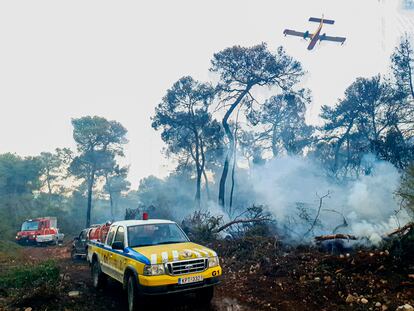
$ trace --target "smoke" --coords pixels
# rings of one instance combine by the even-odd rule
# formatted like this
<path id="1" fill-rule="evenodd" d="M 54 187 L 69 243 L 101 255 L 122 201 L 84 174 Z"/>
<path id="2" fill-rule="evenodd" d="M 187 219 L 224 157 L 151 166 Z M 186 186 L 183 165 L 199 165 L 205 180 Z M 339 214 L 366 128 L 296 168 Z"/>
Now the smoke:
<path id="1" fill-rule="evenodd" d="M 293 242 L 311 241 L 315 235 L 338 233 L 352 234 L 374 244 L 379 243 L 385 234 L 409 221 L 409 217 L 404 211 L 400 211 L 398 198 L 394 195 L 400 184 L 400 173 L 391 163 L 378 160 L 373 155 L 365 155 L 361 165 L 364 173 L 358 176 L 338 179 L 329 176 L 323 166 L 316 159 L 288 156 L 273 159 L 249 168 L 238 168 L 236 174 L 236 182 L 232 208 L 229 216 L 229 206 L 224 212 L 217 203 L 219 170 L 209 179 L 210 199 L 206 197 L 206 191 L 203 191 L 202 202 L 202 209 L 207 210 L 213 216 L 222 216 L 223 222 L 228 222 L 253 205 L 263 205 L 272 215 L 280 232 L 289 240 Z M 195 181 L 191 174 L 172 174 L 164 179 L 149 177 L 141 181 L 137 194 L 140 206 L 156 206 L 153 217 L 170 218 L 180 222 L 195 211 Z M 230 187 L 228 183 L 226 200 L 228 200 Z M 322 205 L 319 203 L 323 196 Z"/>
<path id="2" fill-rule="evenodd" d="M 366 238 L 374 244 L 378 243 L 383 235 L 398 226 L 398 222 L 408 222 L 408 216 L 402 211 L 396 217 L 396 212 L 399 208 L 398 201 L 394 194 L 399 185 L 400 175 L 396 168 L 390 163 L 377 160 L 372 156 L 367 155 L 364 159 L 363 164 L 367 169 L 366 174 L 355 178 L 349 178 L 340 181 L 336 179 L 328 177 L 325 170 L 317 163 L 310 159 L 295 157 L 286 157 L 274 159 L 261 166 L 256 166 L 251 170 L 249 187 L 253 188 L 255 204 L 265 204 L 275 218 L 280 228 L 285 228 L 288 236 L 293 239 L 310 238 L 314 235 L 337 233 L 350 233 L 362 238 Z M 320 213 L 313 230 L 309 232 L 318 212 L 321 197 L 329 194 L 324 198 Z"/>

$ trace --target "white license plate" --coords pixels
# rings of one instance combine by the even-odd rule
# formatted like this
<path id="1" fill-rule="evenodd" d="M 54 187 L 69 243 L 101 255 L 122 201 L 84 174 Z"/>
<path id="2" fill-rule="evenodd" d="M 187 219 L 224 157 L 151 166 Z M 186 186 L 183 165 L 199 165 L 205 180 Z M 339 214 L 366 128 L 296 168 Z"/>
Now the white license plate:
<path id="1" fill-rule="evenodd" d="M 185 284 L 197 282 L 203 281 L 203 276 L 199 275 L 200 276 L 192 276 L 181 278 L 178 279 L 178 284 Z"/>

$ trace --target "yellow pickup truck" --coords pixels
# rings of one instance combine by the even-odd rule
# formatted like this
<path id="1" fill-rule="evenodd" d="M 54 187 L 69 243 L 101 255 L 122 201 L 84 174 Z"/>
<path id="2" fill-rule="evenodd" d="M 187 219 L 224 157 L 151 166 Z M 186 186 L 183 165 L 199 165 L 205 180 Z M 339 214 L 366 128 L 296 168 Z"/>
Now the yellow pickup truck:
<path id="1" fill-rule="evenodd" d="M 98 288 L 105 284 L 108 276 L 122 283 L 124 288 L 127 292 L 129 311 L 135 310 L 145 296 L 183 292 L 195 292 L 200 302 L 209 303 L 213 297 L 214 285 L 219 284 L 219 277 L 222 273 L 217 255 L 214 251 L 203 246 L 191 242 L 181 228 L 174 221 L 153 219 L 149 220 L 129 220 L 112 223 L 104 242 L 89 240 L 87 259 L 91 266 L 93 285 Z"/>

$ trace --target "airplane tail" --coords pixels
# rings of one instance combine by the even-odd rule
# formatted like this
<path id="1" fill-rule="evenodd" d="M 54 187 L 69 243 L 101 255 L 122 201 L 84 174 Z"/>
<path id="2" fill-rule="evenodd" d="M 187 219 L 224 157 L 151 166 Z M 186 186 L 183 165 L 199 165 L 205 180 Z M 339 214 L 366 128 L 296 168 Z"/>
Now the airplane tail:
<path id="1" fill-rule="evenodd" d="M 334 24 L 334 20 L 323 19 L 323 20 L 319 18 L 311 17 L 309 19 L 310 22 L 315 22 L 320 23 L 322 20 L 324 24 Z"/>

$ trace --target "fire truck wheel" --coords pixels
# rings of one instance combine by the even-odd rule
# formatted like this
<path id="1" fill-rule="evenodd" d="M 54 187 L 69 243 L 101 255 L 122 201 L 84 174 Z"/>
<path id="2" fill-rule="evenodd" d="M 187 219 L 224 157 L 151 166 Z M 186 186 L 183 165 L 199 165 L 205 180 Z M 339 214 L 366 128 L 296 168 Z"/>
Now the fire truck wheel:
<path id="1" fill-rule="evenodd" d="M 140 308 L 138 308 L 139 301 L 138 296 L 138 288 L 137 283 L 135 278 L 132 274 L 128 277 L 127 286 L 127 292 L 128 306 L 128 310 L 131 311 L 136 311 Z"/>
<path id="2" fill-rule="evenodd" d="M 96 288 L 102 288 L 106 284 L 106 280 L 107 280 L 106 276 L 101 270 L 100 264 L 99 264 L 98 260 L 94 260 L 92 264 L 92 270 L 91 268 L 93 282 L 93 286 Z"/>
<path id="3" fill-rule="evenodd" d="M 197 297 L 199 301 L 203 304 L 207 305 L 210 304 L 211 301 L 214 295 L 214 288 L 213 286 L 209 286 L 211 287 L 204 288 L 198 291 L 197 293 Z"/>

